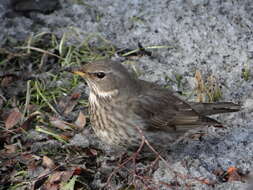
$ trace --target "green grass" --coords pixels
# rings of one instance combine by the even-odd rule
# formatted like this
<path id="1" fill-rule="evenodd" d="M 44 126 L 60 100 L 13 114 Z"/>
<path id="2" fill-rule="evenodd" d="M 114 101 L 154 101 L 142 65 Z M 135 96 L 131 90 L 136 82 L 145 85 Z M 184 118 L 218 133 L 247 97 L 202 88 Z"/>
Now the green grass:
<path id="1" fill-rule="evenodd" d="M 242 70 L 242 75 L 241 73 L 242 78 L 246 81 L 249 81 L 251 75 L 251 71 L 249 65 L 245 64 L 244 63 Z"/>

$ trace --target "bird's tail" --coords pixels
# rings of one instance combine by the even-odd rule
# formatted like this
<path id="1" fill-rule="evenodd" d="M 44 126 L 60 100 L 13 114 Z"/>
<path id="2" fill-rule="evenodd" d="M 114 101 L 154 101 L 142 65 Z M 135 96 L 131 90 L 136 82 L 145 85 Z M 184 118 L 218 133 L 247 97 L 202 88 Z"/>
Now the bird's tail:
<path id="1" fill-rule="evenodd" d="M 189 104 L 191 105 L 194 110 L 200 114 L 205 116 L 210 115 L 222 113 L 235 112 L 239 111 L 241 109 L 241 105 L 232 103 L 233 102 L 226 102 L 210 103 L 206 103 L 190 102 Z"/>

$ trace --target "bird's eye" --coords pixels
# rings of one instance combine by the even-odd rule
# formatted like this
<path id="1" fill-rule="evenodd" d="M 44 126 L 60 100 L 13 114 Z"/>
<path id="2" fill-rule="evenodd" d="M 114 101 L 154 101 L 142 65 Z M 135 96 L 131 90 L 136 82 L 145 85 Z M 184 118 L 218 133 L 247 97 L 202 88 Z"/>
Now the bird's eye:
<path id="1" fill-rule="evenodd" d="M 105 77 L 105 73 L 101 72 L 97 72 L 99 73 L 95 73 L 96 77 L 101 79 Z"/>

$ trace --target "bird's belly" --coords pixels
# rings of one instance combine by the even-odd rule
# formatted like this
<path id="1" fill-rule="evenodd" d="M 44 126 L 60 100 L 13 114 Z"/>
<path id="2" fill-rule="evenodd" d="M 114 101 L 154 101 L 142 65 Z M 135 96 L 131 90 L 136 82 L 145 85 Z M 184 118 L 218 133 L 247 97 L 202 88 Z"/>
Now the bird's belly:
<path id="1" fill-rule="evenodd" d="M 125 147 L 138 146 L 139 143 L 140 145 L 141 136 L 135 126 L 136 125 L 133 121 L 133 119 L 130 120 L 129 118 L 124 115 L 114 111 L 113 112 L 109 109 L 94 109 L 90 108 L 91 116 L 91 121 L 92 127 L 96 135 L 104 142 L 111 145 L 116 146 L 121 146 Z"/>
<path id="2" fill-rule="evenodd" d="M 129 113 L 126 113 L 126 109 L 122 114 L 122 110 L 118 110 L 114 108 L 109 107 L 96 109 L 96 105 L 92 105 L 90 108 L 90 112 L 91 120 L 92 127 L 97 137 L 101 140 L 107 144 L 117 147 L 124 147 L 130 149 L 134 149 L 139 147 L 141 143 L 142 136 L 143 134 L 149 143 L 158 147 L 167 147 L 174 141 L 169 134 L 162 131 L 148 131 L 141 119 Z"/>

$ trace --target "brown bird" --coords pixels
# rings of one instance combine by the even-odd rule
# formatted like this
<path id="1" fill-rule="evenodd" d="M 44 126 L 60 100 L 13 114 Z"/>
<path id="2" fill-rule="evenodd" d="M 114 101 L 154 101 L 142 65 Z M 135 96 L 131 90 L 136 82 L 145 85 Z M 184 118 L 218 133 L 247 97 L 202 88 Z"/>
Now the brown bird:
<path id="1" fill-rule="evenodd" d="M 215 125 L 220 124 L 215 120 L 206 116 L 213 114 L 238 111 L 241 107 L 236 104 L 227 102 L 219 103 L 200 103 L 186 102 L 175 95 L 175 93 L 156 84 L 138 79 L 129 73 L 124 66 L 117 62 L 106 60 L 85 64 L 82 68 L 72 69 L 72 72 L 81 76 L 85 79 L 90 89 L 89 99 L 91 124 L 96 135 L 104 142 L 117 147 L 135 148 L 139 146 L 142 137 L 140 131 L 142 131 L 147 140 L 154 145 L 167 147 L 181 135 L 191 129 L 206 125 Z"/>

